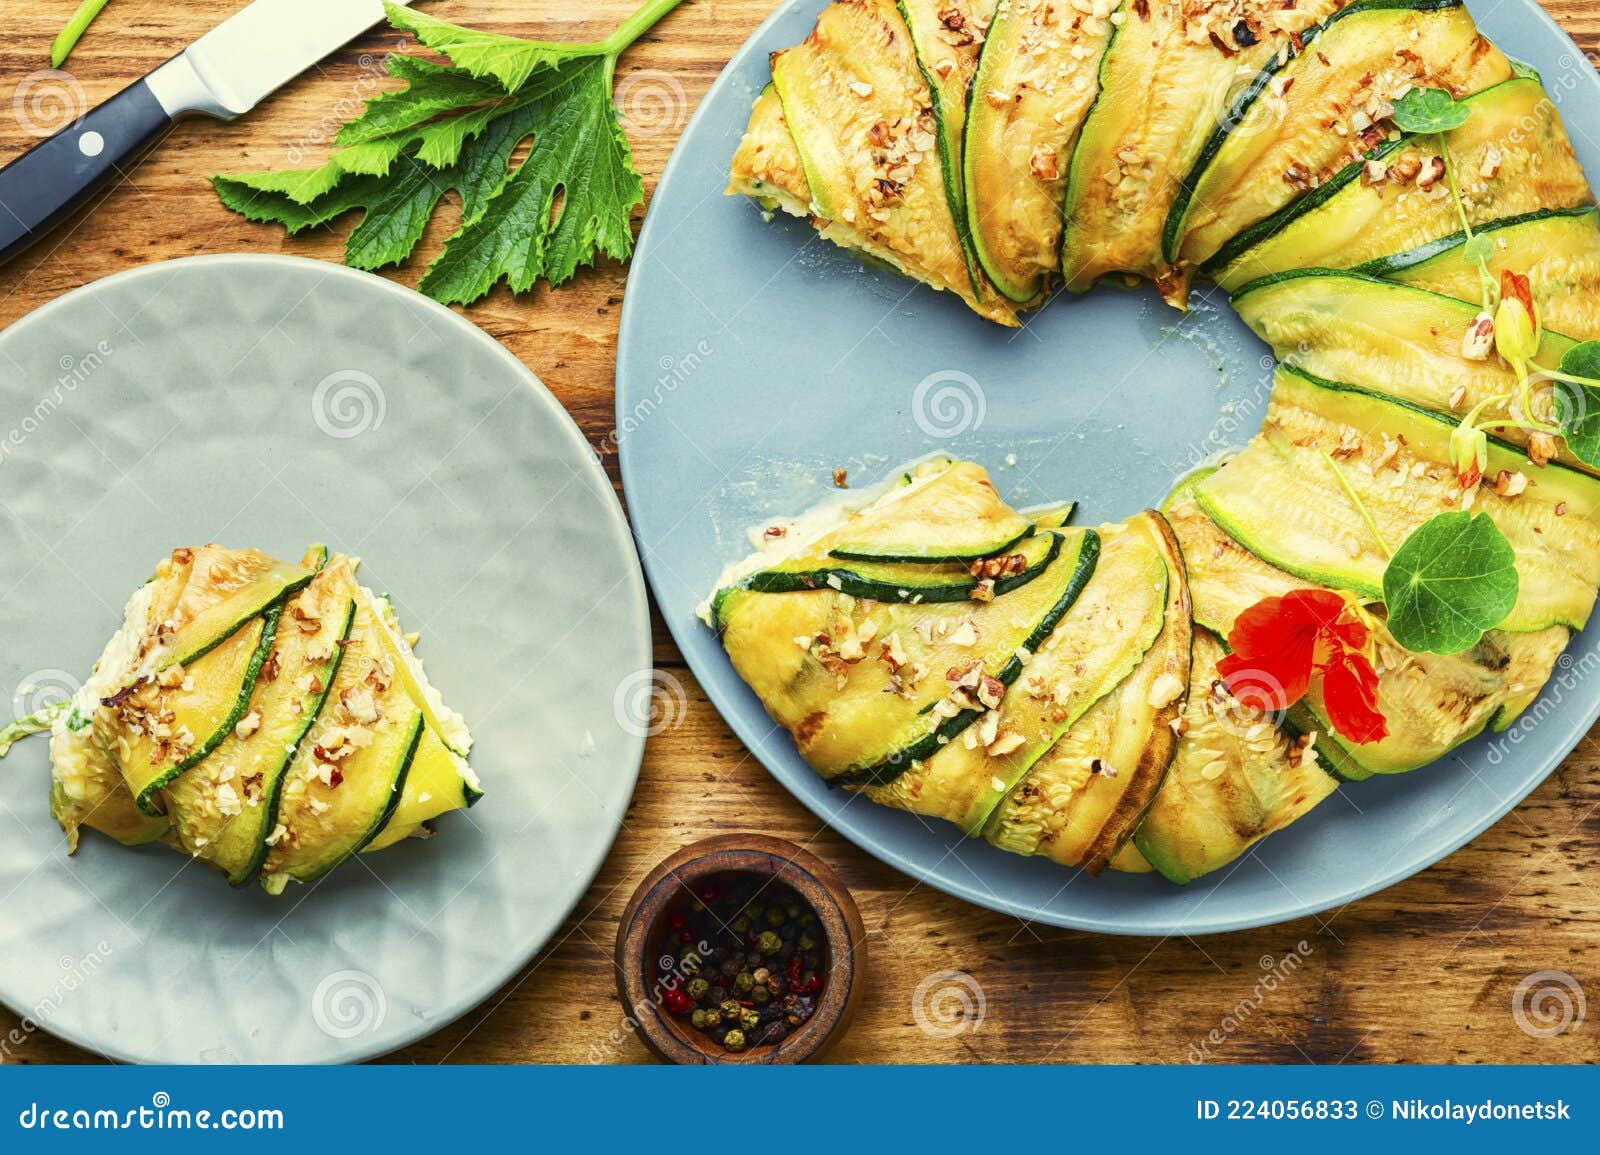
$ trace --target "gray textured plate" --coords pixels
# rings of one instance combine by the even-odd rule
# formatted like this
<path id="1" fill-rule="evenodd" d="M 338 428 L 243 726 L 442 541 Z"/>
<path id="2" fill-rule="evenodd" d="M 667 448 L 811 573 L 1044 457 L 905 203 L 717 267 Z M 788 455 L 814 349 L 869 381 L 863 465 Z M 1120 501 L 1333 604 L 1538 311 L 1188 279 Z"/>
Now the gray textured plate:
<path id="1" fill-rule="evenodd" d="M 956 829 L 827 790 L 741 682 L 694 610 L 725 565 L 748 551 L 745 529 L 824 498 L 832 468 L 847 466 L 852 484 L 872 484 L 897 463 L 935 450 L 985 463 L 1003 493 L 1021 504 L 1078 498 L 1081 524 L 1121 518 L 1162 498 L 1176 476 L 1257 429 L 1269 388 L 1269 354 L 1209 287 L 1182 318 L 1149 292 L 1103 288 L 1084 299 L 1056 298 L 1017 333 L 981 321 L 954 299 L 862 265 L 789 217 L 765 223 L 751 203 L 721 195 L 753 98 L 769 78 L 767 54 L 803 40 L 825 0 L 792 0 L 778 9 L 732 60 L 697 111 L 655 193 L 632 267 L 619 346 L 617 405 L 622 472 L 636 536 L 663 616 L 709 697 L 774 775 L 821 818 L 868 851 L 928 883 L 982 905 L 1048 923 L 1121 934 L 1203 933 L 1267 924 L 1342 905 L 1420 870 L 1477 835 L 1529 793 L 1568 754 L 1600 710 L 1600 629 L 1577 638 L 1544 696 L 1506 735 L 1481 738 L 1421 772 L 1350 787 L 1228 869 L 1179 889 L 1153 876 L 1091 878 L 960 838 Z M 1600 174 L 1600 82 L 1589 62 L 1532 0 L 1473 3 L 1483 29 L 1507 51 L 1539 68 L 1591 176 Z M 1506 862 L 1509 879 L 1527 863 Z"/>
<path id="2" fill-rule="evenodd" d="M 486 997 L 539 951 L 586 888 L 619 827 L 642 760 L 643 726 L 629 708 L 649 692 L 649 629 L 642 578 L 618 503 L 590 448 L 555 400 L 517 359 L 460 316 L 385 280 L 323 263 L 278 257 L 201 257 L 138 269 L 72 292 L 0 334 L 0 688 L 25 709 L 77 684 L 119 622 L 121 604 L 171 546 L 214 540 L 295 557 L 313 540 L 362 557 L 365 582 L 392 595 L 436 683 L 474 727 L 473 761 L 489 794 L 474 810 L 441 819 L 438 837 L 358 858 L 317 884 L 274 899 L 252 886 L 233 892 L 219 875 L 159 845 L 128 851 L 89 831 L 73 860 L 47 810 L 48 758 L 42 739 L 20 744 L 0 767 L 0 999 L 47 1030 L 118 1059 L 195 1063 L 353 1060 L 385 1052 L 435 1030 Z"/>

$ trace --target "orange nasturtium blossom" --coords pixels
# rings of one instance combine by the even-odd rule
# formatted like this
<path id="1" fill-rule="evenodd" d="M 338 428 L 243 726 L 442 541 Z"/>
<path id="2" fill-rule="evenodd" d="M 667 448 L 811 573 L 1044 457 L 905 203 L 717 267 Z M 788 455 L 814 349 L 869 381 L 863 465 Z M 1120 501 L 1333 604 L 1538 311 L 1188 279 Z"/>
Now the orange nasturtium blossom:
<path id="1" fill-rule="evenodd" d="M 1542 323 L 1534 300 L 1529 277 L 1506 269 L 1502 274 L 1500 301 L 1495 314 L 1495 338 L 1497 350 L 1505 360 L 1515 366 L 1525 365 L 1537 355 L 1542 341 Z"/>
<path id="2" fill-rule="evenodd" d="M 1386 720 L 1377 707 L 1378 676 L 1366 652 L 1371 633 L 1346 596 L 1327 589 L 1306 589 L 1260 600 L 1238 617 L 1227 639 L 1231 652 L 1219 662 L 1219 670 L 1230 691 L 1245 705 L 1264 712 L 1284 711 L 1307 695 L 1314 677 L 1321 677 L 1323 705 L 1329 725 L 1343 738 L 1361 744 L 1379 741 L 1388 735 Z"/>

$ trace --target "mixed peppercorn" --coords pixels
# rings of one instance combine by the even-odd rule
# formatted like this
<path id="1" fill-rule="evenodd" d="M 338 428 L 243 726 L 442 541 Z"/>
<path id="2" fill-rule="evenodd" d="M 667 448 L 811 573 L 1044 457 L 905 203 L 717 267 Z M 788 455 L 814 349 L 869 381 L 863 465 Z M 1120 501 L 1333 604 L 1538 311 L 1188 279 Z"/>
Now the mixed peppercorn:
<path id="1" fill-rule="evenodd" d="M 791 887 L 763 875 L 727 874 L 704 881 L 665 912 L 656 960 L 661 1006 L 732 1053 L 780 1042 L 810 1019 L 816 1009 L 826 968 L 826 938 L 816 913 Z"/>

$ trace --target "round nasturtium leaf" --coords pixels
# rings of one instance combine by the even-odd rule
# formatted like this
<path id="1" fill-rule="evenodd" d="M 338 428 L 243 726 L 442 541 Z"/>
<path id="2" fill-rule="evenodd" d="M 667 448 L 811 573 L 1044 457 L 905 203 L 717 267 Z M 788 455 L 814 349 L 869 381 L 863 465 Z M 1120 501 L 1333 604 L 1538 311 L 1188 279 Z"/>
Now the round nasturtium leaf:
<path id="1" fill-rule="evenodd" d="M 1580 381 L 1552 380 L 1549 385 L 1553 395 L 1553 414 L 1569 449 L 1579 459 L 1589 465 L 1600 464 L 1600 341 L 1589 341 L 1571 348 L 1563 358 L 1560 369 L 1565 376 L 1584 379 Z"/>
<path id="2" fill-rule="evenodd" d="M 1432 133 L 1445 132 L 1461 127 L 1470 118 L 1471 108 L 1457 101 L 1447 90 L 1431 88 L 1412 88 L 1394 105 L 1393 122 L 1403 131 L 1409 133 Z"/>
<path id="3" fill-rule="evenodd" d="M 1519 583 L 1514 550 L 1488 514 L 1459 511 L 1437 515 L 1414 531 L 1394 554 L 1385 571 L 1383 585 L 1389 631 L 1402 646 L 1415 652 L 1458 653 L 1478 643 L 1483 633 L 1502 622 L 1517 602 Z"/>

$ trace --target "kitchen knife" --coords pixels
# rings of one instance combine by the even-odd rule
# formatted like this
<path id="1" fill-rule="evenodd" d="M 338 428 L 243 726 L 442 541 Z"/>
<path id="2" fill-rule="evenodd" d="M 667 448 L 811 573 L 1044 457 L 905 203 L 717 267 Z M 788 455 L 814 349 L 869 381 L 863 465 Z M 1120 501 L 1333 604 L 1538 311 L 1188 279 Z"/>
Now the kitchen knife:
<path id="1" fill-rule="evenodd" d="M 384 18 L 383 0 L 256 0 L 178 55 L 0 170 L 0 263 L 12 259 L 55 226 L 156 139 L 178 117 L 197 113 L 228 120 L 247 112 L 273 91 Z"/>

